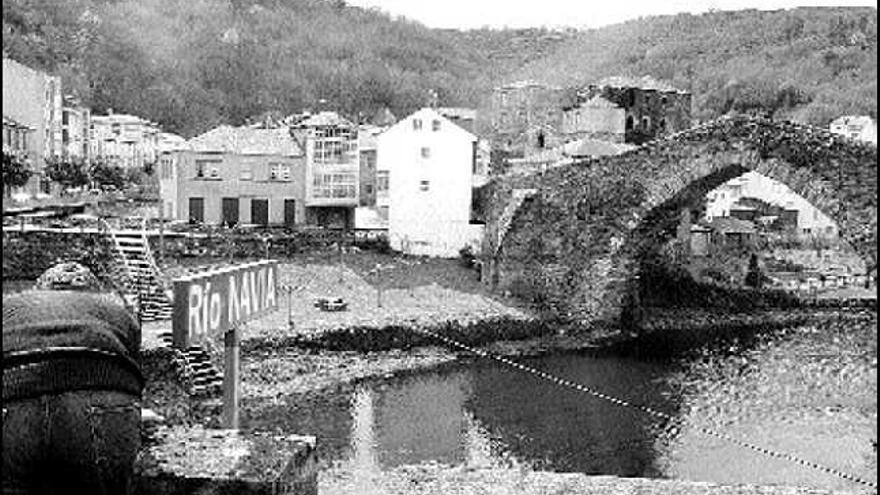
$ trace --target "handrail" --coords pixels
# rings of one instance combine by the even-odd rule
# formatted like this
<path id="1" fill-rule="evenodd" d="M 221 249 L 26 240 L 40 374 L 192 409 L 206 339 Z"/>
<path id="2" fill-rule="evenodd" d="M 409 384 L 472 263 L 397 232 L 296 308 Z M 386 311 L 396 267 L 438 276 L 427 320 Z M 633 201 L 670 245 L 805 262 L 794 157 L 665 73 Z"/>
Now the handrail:
<path id="1" fill-rule="evenodd" d="M 135 306 L 136 312 L 140 317 L 141 309 L 141 292 L 131 271 L 127 262 L 125 255 L 122 251 L 118 240 L 113 230 L 107 221 L 103 218 L 99 218 L 99 225 L 105 235 L 109 237 L 113 245 L 113 257 L 116 264 L 122 266 L 124 280 L 121 285 L 125 294 L 126 302 Z M 136 299 L 133 301 L 129 300 L 132 296 Z M 136 292 L 132 295 L 133 287 Z"/>

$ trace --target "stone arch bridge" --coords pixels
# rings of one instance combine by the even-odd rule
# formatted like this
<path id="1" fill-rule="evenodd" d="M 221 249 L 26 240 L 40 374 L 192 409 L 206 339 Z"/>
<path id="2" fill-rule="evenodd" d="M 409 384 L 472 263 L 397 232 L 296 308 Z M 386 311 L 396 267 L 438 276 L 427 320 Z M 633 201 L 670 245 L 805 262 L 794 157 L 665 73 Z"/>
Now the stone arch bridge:
<path id="1" fill-rule="evenodd" d="M 659 139 L 624 154 L 588 160 L 534 174 L 502 177 L 489 184 L 483 257 L 483 279 L 493 287 L 538 302 L 563 319 L 584 323 L 620 323 L 638 303 L 640 260 L 675 235 L 682 209 L 698 206 L 705 194 L 728 180 L 752 170 L 785 184 L 837 222 L 843 240 L 848 241 L 864 260 L 871 271 L 876 271 L 877 245 L 877 146 L 847 140 L 820 128 L 745 116 L 730 116 Z"/>

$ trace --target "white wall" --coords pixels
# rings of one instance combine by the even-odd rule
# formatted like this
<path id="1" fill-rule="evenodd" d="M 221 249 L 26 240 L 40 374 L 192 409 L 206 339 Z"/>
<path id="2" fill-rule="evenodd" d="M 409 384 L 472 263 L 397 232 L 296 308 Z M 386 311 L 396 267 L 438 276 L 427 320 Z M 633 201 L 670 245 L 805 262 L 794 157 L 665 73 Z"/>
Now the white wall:
<path id="1" fill-rule="evenodd" d="M 414 254 L 447 257 L 456 257 L 460 248 L 471 242 L 479 229 L 469 226 L 472 191 L 473 144 L 475 137 L 430 109 L 423 109 L 399 122 L 378 138 L 377 155 L 377 170 L 389 170 L 389 240 L 393 249 Z M 413 130 L 413 119 L 422 119 L 422 130 Z M 440 121 L 440 130 L 434 131 L 431 125 L 434 120 Z M 430 157 L 422 157 L 421 148 L 430 149 Z M 421 181 L 428 181 L 428 190 L 422 190 Z"/>

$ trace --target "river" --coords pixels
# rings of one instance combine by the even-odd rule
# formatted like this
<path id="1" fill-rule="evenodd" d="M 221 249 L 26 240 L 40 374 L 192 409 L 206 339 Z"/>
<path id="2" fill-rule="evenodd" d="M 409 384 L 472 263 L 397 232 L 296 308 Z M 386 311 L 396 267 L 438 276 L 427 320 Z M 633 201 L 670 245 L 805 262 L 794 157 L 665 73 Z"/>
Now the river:
<path id="1" fill-rule="evenodd" d="M 487 467 L 518 471 L 578 472 L 593 475 L 663 478 L 731 484 L 793 485 L 822 489 L 857 490 L 864 487 L 829 473 L 764 455 L 706 434 L 702 430 L 720 432 L 767 449 L 783 452 L 876 482 L 877 358 L 876 313 L 867 313 L 860 317 L 831 315 L 791 329 L 753 332 L 738 338 L 708 343 L 674 355 L 657 356 L 649 352 L 625 352 L 612 355 L 566 355 L 519 359 L 523 364 L 672 416 L 674 420 L 660 418 L 570 389 L 496 362 L 479 358 L 404 377 L 367 381 L 351 388 L 268 409 L 248 421 L 248 428 L 277 427 L 293 433 L 306 432 L 317 435 L 322 449 L 321 493 L 358 493 L 363 480 L 381 484 L 384 475 L 414 466 L 439 466 L 443 469 Z"/>

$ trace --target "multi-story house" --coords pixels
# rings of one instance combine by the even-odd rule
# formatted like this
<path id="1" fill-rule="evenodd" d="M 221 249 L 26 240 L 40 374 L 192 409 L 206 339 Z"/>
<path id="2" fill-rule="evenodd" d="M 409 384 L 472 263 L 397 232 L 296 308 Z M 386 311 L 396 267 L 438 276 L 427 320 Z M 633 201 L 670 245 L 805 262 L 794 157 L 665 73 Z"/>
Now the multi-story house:
<path id="1" fill-rule="evenodd" d="M 744 198 L 756 198 L 782 208 L 786 217 L 786 222 L 793 223 L 790 219 L 796 216 L 796 232 L 803 238 L 820 238 L 833 239 L 838 237 L 838 228 L 835 222 L 829 217 L 785 185 L 755 172 L 748 172 L 741 176 L 730 180 L 707 194 L 706 219 L 710 221 L 715 218 L 729 217 Z"/>
<path id="2" fill-rule="evenodd" d="M 638 145 L 663 135 L 691 128 L 691 94 L 647 77 L 638 79 L 615 77 L 605 79 L 596 84 L 591 84 L 577 90 L 575 107 L 582 105 L 589 105 L 598 96 L 624 110 L 624 142 Z M 620 117 L 614 116 L 614 123 Z M 593 109 L 592 114 L 598 114 Z"/>
<path id="3" fill-rule="evenodd" d="M 398 122 L 378 137 L 377 170 L 377 206 L 388 209 L 388 238 L 393 249 L 410 254 L 446 257 L 455 257 L 464 246 L 479 245 L 483 226 L 470 223 L 476 163 L 477 138 L 431 108 L 424 108 Z"/>
<path id="4" fill-rule="evenodd" d="M 106 116 L 93 115 L 91 119 L 91 134 L 90 138 L 92 157 L 105 159 L 111 164 L 126 168 L 137 168 L 142 169 L 146 163 L 155 163 L 158 157 L 159 130 L 156 124 L 136 116 L 124 114 L 114 114 L 111 109 Z"/>
<path id="5" fill-rule="evenodd" d="M 489 131 L 492 137 L 492 147 L 520 155 L 527 154 L 530 150 L 551 147 L 547 134 L 543 129 L 547 128 L 557 130 L 561 128 L 563 109 L 573 104 L 573 91 L 533 81 L 519 81 L 498 87 L 493 90 L 487 112 Z"/>
<path id="6" fill-rule="evenodd" d="M 564 109 L 561 130 L 567 140 L 592 139 L 618 143 L 625 142 L 626 122 L 626 110 L 599 95 L 597 95 L 590 99 L 579 103 L 572 107 Z"/>
<path id="7" fill-rule="evenodd" d="M 160 154 L 185 149 L 187 145 L 187 140 L 181 136 L 171 133 L 165 132 L 161 132 L 158 134 L 157 145 L 157 152 Z"/>
<path id="8" fill-rule="evenodd" d="M 446 118 L 458 125 L 460 127 L 471 133 L 475 134 L 475 124 L 477 117 L 477 111 L 474 109 L 458 107 L 436 107 L 435 110 Z"/>
<path id="9" fill-rule="evenodd" d="M 31 146 L 35 130 L 31 127 L 16 121 L 4 115 L 3 118 L 3 135 L 2 142 L 3 152 L 13 155 L 18 159 L 26 162 L 29 164 L 36 158 L 35 153 Z"/>
<path id="10" fill-rule="evenodd" d="M 163 153 L 158 168 L 163 218 L 215 224 L 298 225 L 305 222 L 306 174 L 305 155 L 301 147 L 290 135 L 287 128 L 263 129 L 222 126 L 189 140 L 186 149 Z"/>
<path id="11" fill-rule="evenodd" d="M 90 109 L 82 105 L 78 98 L 68 95 L 63 98 L 64 104 L 62 111 L 61 134 L 61 158 L 65 160 L 81 160 L 88 164 L 90 160 L 90 142 L 91 114 Z"/>
<path id="12" fill-rule="evenodd" d="M 290 132 L 305 152 L 306 174 L 305 211 L 307 224 L 332 228 L 351 229 L 354 225 L 354 212 L 360 201 L 360 158 L 358 148 L 358 126 L 334 112 L 321 112 L 316 114 L 303 116 L 290 122 Z"/>
<path id="13" fill-rule="evenodd" d="M 4 56 L 3 61 L 3 116 L 18 126 L 32 130 L 26 139 L 27 151 L 34 173 L 30 182 L 25 188 L 25 192 L 32 195 L 39 192 L 46 193 L 50 192 L 50 182 L 44 171 L 46 159 L 61 154 L 61 121 L 62 117 L 61 78 L 30 68 Z"/>
<path id="14" fill-rule="evenodd" d="M 868 116 L 843 116 L 830 123 L 830 132 L 837 134 L 856 140 L 871 143 L 877 145 L 877 125 L 875 120 Z"/>

